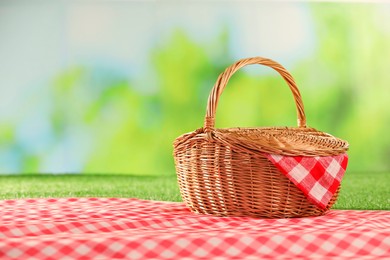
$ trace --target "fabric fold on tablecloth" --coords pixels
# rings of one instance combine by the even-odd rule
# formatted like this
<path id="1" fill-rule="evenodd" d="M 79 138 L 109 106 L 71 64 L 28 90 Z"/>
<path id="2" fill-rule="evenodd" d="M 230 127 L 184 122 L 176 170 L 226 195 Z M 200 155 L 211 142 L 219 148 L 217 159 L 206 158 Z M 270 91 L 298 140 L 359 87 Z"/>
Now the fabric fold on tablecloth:
<path id="1" fill-rule="evenodd" d="M 267 158 L 291 181 L 303 192 L 308 199 L 318 207 L 322 209 L 325 209 L 332 197 L 339 187 L 348 163 L 348 155 L 346 153 L 335 156 L 318 156 L 314 157 L 294 156 L 286 156 L 274 154 L 266 154 Z"/>

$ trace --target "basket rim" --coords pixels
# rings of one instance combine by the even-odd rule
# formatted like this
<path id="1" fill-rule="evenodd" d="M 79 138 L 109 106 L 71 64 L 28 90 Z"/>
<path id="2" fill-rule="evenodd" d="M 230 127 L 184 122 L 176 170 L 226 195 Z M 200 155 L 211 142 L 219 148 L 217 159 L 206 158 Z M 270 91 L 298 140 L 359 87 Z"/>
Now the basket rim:
<path id="1" fill-rule="evenodd" d="M 243 127 L 221 128 L 214 128 L 210 134 L 203 128 L 196 129 L 195 131 L 184 134 L 175 139 L 174 144 L 175 148 L 190 141 L 190 139 L 204 139 L 206 143 L 218 143 L 229 147 L 233 150 L 248 152 L 260 152 L 290 156 L 306 156 L 310 157 L 321 156 L 335 156 L 347 152 L 349 148 L 349 143 L 328 133 L 320 131 L 311 127 L 282 127 L 276 126 L 274 127 Z"/>

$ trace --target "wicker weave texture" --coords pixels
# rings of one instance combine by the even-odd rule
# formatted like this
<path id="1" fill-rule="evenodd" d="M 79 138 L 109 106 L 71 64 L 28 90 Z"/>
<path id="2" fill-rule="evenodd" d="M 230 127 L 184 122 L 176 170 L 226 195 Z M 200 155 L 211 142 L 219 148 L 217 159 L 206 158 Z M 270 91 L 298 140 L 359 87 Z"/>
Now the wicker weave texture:
<path id="1" fill-rule="evenodd" d="M 347 142 L 327 134 L 306 126 L 306 119 L 301 96 L 294 80 L 287 70 L 274 61 L 264 58 L 257 57 L 241 60 L 229 67 L 220 75 L 209 96 L 204 124 L 204 127 L 178 137 L 174 143 L 174 156 L 179 185 L 182 198 L 190 209 L 195 212 L 220 216 L 245 216 L 269 218 L 284 218 L 314 216 L 322 215 L 335 203 L 338 193 L 337 191 L 325 210 L 321 210 L 307 200 L 303 193 L 267 159 L 264 153 L 271 153 L 292 156 L 328 156 L 344 153 L 348 148 Z M 274 69 L 284 78 L 291 90 L 296 104 L 298 121 L 298 127 L 235 128 L 223 129 L 215 129 L 215 114 L 219 98 L 233 73 L 243 66 L 251 64 L 260 64 L 268 66 Z"/>

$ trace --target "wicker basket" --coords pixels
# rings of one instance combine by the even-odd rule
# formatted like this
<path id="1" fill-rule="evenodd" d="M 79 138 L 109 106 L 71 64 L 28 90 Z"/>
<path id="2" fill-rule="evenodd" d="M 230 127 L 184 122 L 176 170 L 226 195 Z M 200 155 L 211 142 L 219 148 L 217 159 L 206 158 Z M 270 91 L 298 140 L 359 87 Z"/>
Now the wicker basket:
<path id="1" fill-rule="evenodd" d="M 273 60 L 259 57 L 240 60 L 229 67 L 220 75 L 209 96 L 204 124 L 204 127 L 178 137 L 174 142 L 174 156 L 178 181 L 182 198 L 186 204 L 193 212 L 223 216 L 247 216 L 269 218 L 284 218 L 314 216 L 322 215 L 335 203 L 339 189 L 333 196 L 326 209 L 320 209 L 310 202 L 301 191 L 267 159 L 264 153 L 269 153 L 290 156 L 331 156 L 345 153 L 348 149 L 348 143 L 330 135 L 306 126 L 306 119 L 300 93 L 293 78 L 285 68 Z M 273 68 L 284 78 L 291 90 L 295 101 L 298 119 L 298 127 L 233 128 L 223 129 L 215 129 L 215 114 L 219 98 L 232 75 L 244 65 L 259 64 Z"/>

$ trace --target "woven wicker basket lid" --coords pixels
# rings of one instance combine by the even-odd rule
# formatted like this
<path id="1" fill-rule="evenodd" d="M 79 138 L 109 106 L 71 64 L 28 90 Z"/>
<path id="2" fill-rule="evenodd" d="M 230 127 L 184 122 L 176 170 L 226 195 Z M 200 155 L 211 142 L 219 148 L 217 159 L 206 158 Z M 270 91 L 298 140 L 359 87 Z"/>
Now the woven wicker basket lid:
<path id="1" fill-rule="evenodd" d="M 289 156 L 330 156 L 345 153 L 348 149 L 348 142 L 335 137 L 331 135 L 317 130 L 313 128 L 307 127 L 305 114 L 301 96 L 297 86 L 293 78 L 287 70 L 280 64 L 270 59 L 259 57 L 241 59 L 229 67 L 219 76 L 208 98 L 207 110 L 203 127 L 191 133 L 186 134 L 176 139 L 175 146 L 192 138 L 205 138 L 212 142 L 218 142 L 233 147 L 234 149 L 256 151 Z M 293 95 L 295 101 L 298 120 L 298 127 L 270 127 L 248 128 L 237 128 L 215 129 L 215 114 L 219 98 L 227 84 L 230 78 L 236 71 L 244 66 L 252 64 L 259 64 L 271 67 L 279 73 L 287 83 Z"/>

